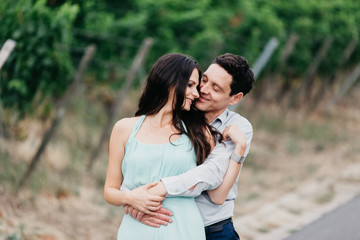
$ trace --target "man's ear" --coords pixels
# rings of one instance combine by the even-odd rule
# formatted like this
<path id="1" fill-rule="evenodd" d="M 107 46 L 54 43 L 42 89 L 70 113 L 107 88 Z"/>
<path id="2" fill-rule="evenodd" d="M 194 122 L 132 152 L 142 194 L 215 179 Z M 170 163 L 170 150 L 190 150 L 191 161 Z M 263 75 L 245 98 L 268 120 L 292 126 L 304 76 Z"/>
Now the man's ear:
<path id="1" fill-rule="evenodd" d="M 238 103 L 243 97 L 243 93 L 241 92 L 239 92 L 239 93 L 232 96 L 230 97 L 232 98 L 229 104 L 230 105 L 234 105 Z"/>

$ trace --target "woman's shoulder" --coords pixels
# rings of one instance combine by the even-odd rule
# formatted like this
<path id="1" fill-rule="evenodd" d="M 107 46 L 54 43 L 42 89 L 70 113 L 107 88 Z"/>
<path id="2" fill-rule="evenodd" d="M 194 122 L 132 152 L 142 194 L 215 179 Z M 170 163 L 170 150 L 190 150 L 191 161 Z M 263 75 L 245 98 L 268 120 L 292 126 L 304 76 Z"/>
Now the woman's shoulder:
<path id="1" fill-rule="evenodd" d="M 116 122 L 113 128 L 111 136 L 111 141 L 119 143 L 121 142 L 125 147 L 125 145 L 128 140 L 130 136 L 132 131 L 140 117 L 134 117 L 130 118 L 124 118 Z"/>
<path id="2" fill-rule="evenodd" d="M 124 131 L 130 131 L 133 129 L 137 122 L 140 118 L 140 116 L 136 116 L 138 117 L 133 117 L 120 119 L 120 120 L 115 123 L 114 129 Z"/>

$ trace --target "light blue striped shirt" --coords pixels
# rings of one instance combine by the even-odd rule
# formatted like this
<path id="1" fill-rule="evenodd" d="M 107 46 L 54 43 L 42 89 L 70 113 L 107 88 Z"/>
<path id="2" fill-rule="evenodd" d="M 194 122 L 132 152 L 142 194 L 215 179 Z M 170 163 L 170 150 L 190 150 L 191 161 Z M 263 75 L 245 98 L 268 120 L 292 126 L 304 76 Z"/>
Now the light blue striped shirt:
<path id="1" fill-rule="evenodd" d="M 206 191 L 217 188 L 221 183 L 227 170 L 231 155 L 235 148 L 235 144 L 231 141 L 226 141 L 225 144 L 216 144 L 213 150 L 203 164 L 180 175 L 161 179 L 168 193 L 167 197 L 175 196 L 196 197 L 196 202 L 202 215 L 205 226 L 224 220 L 233 216 L 234 206 L 234 201 L 238 192 L 237 190 L 238 176 L 236 181 L 229 193 L 224 204 L 220 205 L 212 203 Z M 253 133 L 252 124 L 245 118 L 236 113 L 227 109 L 210 124 L 222 133 L 226 127 L 232 124 L 236 124 L 244 135 L 247 141 L 247 147 L 245 152 L 245 156 L 248 154 Z M 187 190 L 195 185 L 196 185 L 194 190 Z"/>

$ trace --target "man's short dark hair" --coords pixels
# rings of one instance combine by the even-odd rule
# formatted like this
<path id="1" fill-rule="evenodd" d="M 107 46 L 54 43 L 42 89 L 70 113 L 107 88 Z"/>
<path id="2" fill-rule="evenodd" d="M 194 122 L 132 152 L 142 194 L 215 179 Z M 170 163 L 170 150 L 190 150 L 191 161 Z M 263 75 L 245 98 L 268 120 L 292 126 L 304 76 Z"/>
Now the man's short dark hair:
<path id="1" fill-rule="evenodd" d="M 250 68 L 247 60 L 243 57 L 239 55 L 235 55 L 230 53 L 226 53 L 217 57 L 216 57 L 213 63 L 220 65 L 223 68 L 232 76 L 231 90 L 230 95 L 231 96 L 240 92 L 242 92 L 244 96 L 254 87 L 255 81 L 254 74 Z"/>

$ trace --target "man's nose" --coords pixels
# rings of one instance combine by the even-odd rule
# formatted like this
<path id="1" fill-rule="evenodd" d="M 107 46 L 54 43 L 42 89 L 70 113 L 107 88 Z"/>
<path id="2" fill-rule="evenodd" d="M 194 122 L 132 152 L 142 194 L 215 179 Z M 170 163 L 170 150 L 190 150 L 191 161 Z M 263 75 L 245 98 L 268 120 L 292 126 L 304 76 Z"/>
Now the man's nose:
<path id="1" fill-rule="evenodd" d="M 209 92 L 209 88 L 207 83 L 203 83 L 200 87 L 200 93 L 208 94 Z"/>

